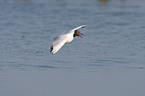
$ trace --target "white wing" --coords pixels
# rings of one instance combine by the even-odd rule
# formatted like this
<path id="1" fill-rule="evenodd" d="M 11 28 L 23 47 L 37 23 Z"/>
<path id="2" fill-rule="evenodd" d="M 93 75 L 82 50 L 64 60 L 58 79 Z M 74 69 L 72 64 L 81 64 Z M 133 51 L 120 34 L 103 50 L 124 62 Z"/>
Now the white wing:
<path id="1" fill-rule="evenodd" d="M 71 30 L 76 30 L 81 28 L 85 28 L 86 26 L 87 25 L 84 25 L 77 27 Z"/>
<path id="2" fill-rule="evenodd" d="M 77 27 L 67 32 L 68 33 L 73 33 L 74 35 L 75 30 L 77 30 L 81 28 L 85 28 L 86 26 L 87 25 L 84 25 Z"/>
<path id="3" fill-rule="evenodd" d="M 66 36 L 62 35 L 62 36 L 54 38 L 54 40 L 52 44 L 49 48 L 50 50 L 51 48 L 50 53 L 54 54 L 65 44 L 66 40 Z"/>

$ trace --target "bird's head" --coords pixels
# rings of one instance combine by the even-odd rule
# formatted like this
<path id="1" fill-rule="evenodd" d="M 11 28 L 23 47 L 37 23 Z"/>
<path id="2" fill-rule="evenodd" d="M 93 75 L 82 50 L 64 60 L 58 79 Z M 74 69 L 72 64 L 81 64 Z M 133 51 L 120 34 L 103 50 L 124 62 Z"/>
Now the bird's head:
<path id="1" fill-rule="evenodd" d="M 78 30 L 75 30 L 74 34 L 74 38 L 76 36 L 81 36 L 79 37 L 84 38 L 80 35 L 85 35 Z"/>

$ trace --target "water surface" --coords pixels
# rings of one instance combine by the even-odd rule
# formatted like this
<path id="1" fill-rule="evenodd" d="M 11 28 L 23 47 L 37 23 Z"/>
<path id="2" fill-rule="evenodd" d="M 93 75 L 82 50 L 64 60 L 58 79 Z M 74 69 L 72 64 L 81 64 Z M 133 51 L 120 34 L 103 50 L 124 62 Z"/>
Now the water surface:
<path id="1" fill-rule="evenodd" d="M 104 2 L 103 0 L 57 0 L 1 0 L 0 3 L 0 95 L 3 96 L 64 96 L 144 96 L 145 94 L 145 56 L 145 22 L 144 24 L 145 16 L 144 7 L 145 1 L 143 0 L 109 0 Z M 54 55 L 50 54 L 48 48 L 52 42 L 53 38 L 68 30 L 69 30 L 81 25 L 87 25 L 87 27 L 79 30 L 86 35 L 82 38 L 76 37 L 73 43 L 67 44 Z"/>

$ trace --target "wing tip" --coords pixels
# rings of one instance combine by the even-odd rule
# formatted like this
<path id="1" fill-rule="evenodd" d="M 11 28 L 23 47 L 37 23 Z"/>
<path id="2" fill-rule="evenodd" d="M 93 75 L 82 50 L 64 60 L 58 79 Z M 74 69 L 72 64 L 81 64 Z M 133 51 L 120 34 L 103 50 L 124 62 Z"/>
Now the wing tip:
<path id="1" fill-rule="evenodd" d="M 81 29 L 82 28 L 84 28 L 88 25 L 82 25 Z"/>
<path id="2" fill-rule="evenodd" d="M 50 46 L 49 48 L 50 50 L 50 54 L 51 52 L 53 56 L 57 51 L 53 49 L 53 46 Z"/>
<path id="3" fill-rule="evenodd" d="M 54 53 L 53 48 L 53 46 L 50 46 L 49 49 L 50 49 L 50 53 L 54 54 L 53 51 Z"/>

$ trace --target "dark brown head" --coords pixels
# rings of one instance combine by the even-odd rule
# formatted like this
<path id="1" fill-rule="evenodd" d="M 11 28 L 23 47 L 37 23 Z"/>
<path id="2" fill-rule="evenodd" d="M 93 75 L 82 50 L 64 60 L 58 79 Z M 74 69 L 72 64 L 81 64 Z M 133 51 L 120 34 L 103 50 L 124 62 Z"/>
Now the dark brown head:
<path id="1" fill-rule="evenodd" d="M 82 35 L 85 35 L 78 30 L 75 30 L 74 35 L 73 34 L 74 38 L 76 36 L 80 36 L 82 38 L 81 34 Z"/>

